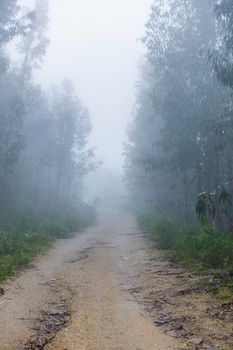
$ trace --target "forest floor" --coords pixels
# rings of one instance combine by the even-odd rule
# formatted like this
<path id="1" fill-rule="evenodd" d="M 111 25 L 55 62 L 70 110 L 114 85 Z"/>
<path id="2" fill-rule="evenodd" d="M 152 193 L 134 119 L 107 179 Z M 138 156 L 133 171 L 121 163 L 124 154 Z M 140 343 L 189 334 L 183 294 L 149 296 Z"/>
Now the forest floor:
<path id="1" fill-rule="evenodd" d="M 128 214 L 110 211 L 101 216 L 96 226 L 85 230 L 74 238 L 58 241 L 50 251 L 37 259 L 26 269 L 17 276 L 0 285 L 0 350 L 115 350 L 167 350 L 186 349 L 229 350 L 233 348 L 233 300 L 230 296 L 224 301 L 211 290 L 212 276 L 201 276 L 176 264 L 165 256 L 137 227 L 135 219 Z"/>

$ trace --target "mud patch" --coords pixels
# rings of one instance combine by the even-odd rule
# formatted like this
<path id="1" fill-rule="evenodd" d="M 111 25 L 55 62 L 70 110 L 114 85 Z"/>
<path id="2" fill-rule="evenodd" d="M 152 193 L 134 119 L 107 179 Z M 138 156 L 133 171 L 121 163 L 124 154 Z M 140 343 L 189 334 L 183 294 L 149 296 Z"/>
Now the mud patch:
<path id="1" fill-rule="evenodd" d="M 45 348 L 45 346 L 53 340 L 58 332 L 62 330 L 68 323 L 70 319 L 70 314 L 67 307 L 64 303 L 59 304 L 54 304 L 53 309 L 51 312 L 45 311 L 41 313 L 41 318 L 38 320 L 33 328 L 36 332 L 36 335 L 33 337 L 24 345 L 23 350 L 41 350 Z"/>
<path id="2" fill-rule="evenodd" d="M 71 264 L 79 262 L 85 260 L 89 257 L 90 253 L 94 248 L 94 246 L 93 246 L 86 248 L 79 252 L 78 256 L 68 261 L 68 263 L 72 263 Z"/>
<path id="3" fill-rule="evenodd" d="M 70 286 L 65 283 L 62 278 L 56 278 L 46 282 L 45 285 L 49 288 L 50 296 L 48 300 L 44 310 L 40 312 L 40 317 L 34 321 L 34 323 L 31 328 L 34 332 L 30 339 L 26 342 L 22 348 L 22 350 L 42 350 L 56 337 L 57 333 L 67 326 L 70 320 L 70 314 L 68 306 L 69 303 L 72 298 L 73 292 L 70 288 Z"/>

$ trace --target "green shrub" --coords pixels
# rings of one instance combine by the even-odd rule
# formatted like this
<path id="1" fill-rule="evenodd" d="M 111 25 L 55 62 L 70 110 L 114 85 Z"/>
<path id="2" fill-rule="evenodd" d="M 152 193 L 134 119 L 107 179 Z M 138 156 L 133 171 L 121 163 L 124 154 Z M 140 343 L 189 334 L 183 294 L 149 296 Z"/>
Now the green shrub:
<path id="1" fill-rule="evenodd" d="M 12 257 L 8 256 L 5 256 L 0 258 L 0 281 L 1 281 L 5 280 L 8 276 L 12 275 L 14 271 L 14 266 L 12 261 Z"/>
<path id="2" fill-rule="evenodd" d="M 64 225 L 58 221 L 59 222 L 53 222 L 49 221 L 51 222 L 47 222 L 40 225 L 38 230 L 41 234 L 45 234 L 51 237 L 58 238 L 67 238 L 67 237 L 69 233 L 69 229 Z"/>
<path id="3" fill-rule="evenodd" d="M 154 236 L 158 243 L 160 248 L 167 249 L 169 249 L 173 248 L 175 244 L 176 238 L 175 226 L 171 219 L 160 214 L 145 214 L 139 218 L 139 223 Z"/>
<path id="4" fill-rule="evenodd" d="M 196 260 L 202 261 L 204 267 L 219 268 L 229 268 L 233 267 L 233 241 L 229 234 L 217 230 L 213 227 L 208 225 L 200 228 L 191 238 L 187 243 L 185 247 L 188 254 Z"/>
<path id="5" fill-rule="evenodd" d="M 233 238 L 227 233 L 216 230 L 213 226 L 207 225 L 198 225 L 194 226 L 192 225 L 180 227 L 172 219 L 160 214 L 147 214 L 149 215 L 144 215 L 139 218 L 139 223 L 142 227 L 150 232 L 152 236 L 157 242 L 160 248 L 172 250 L 178 259 L 186 263 L 192 263 L 202 268 L 209 268 L 230 270 L 233 271 Z"/>
<path id="6" fill-rule="evenodd" d="M 36 256 L 46 249 L 50 247 L 52 243 L 55 239 L 66 238 L 70 237 L 72 233 L 78 232 L 80 230 L 93 222 L 95 217 L 94 210 L 89 208 L 90 212 L 89 214 L 87 206 L 81 216 L 73 217 L 67 217 L 63 219 L 55 220 L 48 220 L 44 222 L 40 219 L 34 217 L 17 215 L 12 217 L 5 218 L 1 218 L 0 223 L 0 281 L 5 279 L 14 273 L 17 268 L 27 264 Z"/>

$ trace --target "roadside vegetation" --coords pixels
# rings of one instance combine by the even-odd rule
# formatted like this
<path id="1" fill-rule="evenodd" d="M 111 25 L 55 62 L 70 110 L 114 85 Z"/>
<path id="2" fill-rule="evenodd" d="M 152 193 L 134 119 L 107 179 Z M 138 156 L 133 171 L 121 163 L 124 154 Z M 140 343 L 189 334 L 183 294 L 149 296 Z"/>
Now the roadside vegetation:
<path id="1" fill-rule="evenodd" d="M 34 81 L 34 70 L 40 68 L 49 45 L 47 34 L 49 20 L 48 15 L 49 0 L 37 0 L 26 7 L 19 0 L 1 0 L 0 5 L 0 121 L 0 281 L 5 279 L 19 267 L 28 263 L 37 255 L 49 247 L 56 238 L 65 238 L 92 222 L 94 216 L 93 209 L 84 204 L 84 196 L 83 181 L 88 172 L 96 168 L 96 163 L 93 150 L 88 147 L 89 136 L 91 131 L 90 113 L 80 100 L 71 81 L 64 79 L 63 83 L 46 91 Z"/>
<path id="2" fill-rule="evenodd" d="M 21 215 L 15 215 L 11 217 L 6 217 L 2 222 L 0 226 L 0 281 L 4 280 L 15 273 L 19 267 L 24 266 L 31 262 L 36 256 L 51 247 L 52 243 L 57 239 L 64 239 L 71 238 L 73 235 L 94 222 L 95 218 L 95 212 L 93 208 L 87 206 L 81 210 L 79 214 L 73 217 L 68 217 L 57 220 L 58 219 L 44 219 L 36 217 L 31 213 L 23 216 Z"/>
<path id="3" fill-rule="evenodd" d="M 220 269 L 226 273 L 233 273 L 233 242 L 232 235 L 227 232 L 223 232 L 208 224 L 204 225 L 200 224 L 193 225 L 181 226 L 173 218 L 169 218 L 160 214 L 152 214 L 145 214 L 139 217 L 139 223 L 144 229 L 146 231 L 151 234 L 153 239 L 155 239 L 158 245 L 162 249 L 169 250 L 177 260 L 183 263 L 192 265 L 196 267 L 201 271 L 209 269 Z"/>
<path id="4" fill-rule="evenodd" d="M 232 1 L 226 0 L 217 1 L 177 0 L 154 0 L 143 40 L 146 50 L 146 56 L 141 68 L 141 76 L 138 85 L 137 99 L 133 120 L 128 130 L 128 143 L 126 150 L 125 175 L 133 209 L 138 213 L 146 213 L 139 218 L 141 225 L 155 237 L 160 247 L 172 251 L 176 258 L 183 262 L 196 265 L 200 270 L 209 269 L 218 269 L 232 275 L 233 267 L 233 209 L 232 205 L 233 191 L 233 101 L 232 97 L 233 87 L 233 12 Z"/>

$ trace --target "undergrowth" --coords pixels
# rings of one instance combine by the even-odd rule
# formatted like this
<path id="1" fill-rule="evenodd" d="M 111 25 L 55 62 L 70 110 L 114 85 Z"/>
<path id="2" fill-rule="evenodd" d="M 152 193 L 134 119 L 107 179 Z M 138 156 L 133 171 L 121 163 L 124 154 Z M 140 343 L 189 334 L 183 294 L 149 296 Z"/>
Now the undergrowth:
<path id="1" fill-rule="evenodd" d="M 74 233 L 84 228 L 93 222 L 95 218 L 94 210 L 91 207 L 90 210 L 84 214 L 55 220 L 44 219 L 28 215 L 13 215 L 0 218 L 0 281 L 6 280 L 9 276 L 13 275 L 18 268 L 29 263 L 39 254 L 49 248 L 56 239 L 63 239 L 71 237 Z"/>
<path id="2" fill-rule="evenodd" d="M 210 225 L 198 225 L 181 226 L 176 223 L 174 219 L 168 217 L 160 214 L 145 214 L 139 217 L 139 222 L 142 227 L 152 235 L 160 248 L 172 251 L 176 259 L 182 262 L 182 263 L 194 265 L 200 270 L 213 269 L 218 269 L 223 271 L 227 274 L 232 275 L 233 271 L 233 240 L 232 235 L 226 232 L 222 232 Z"/>

